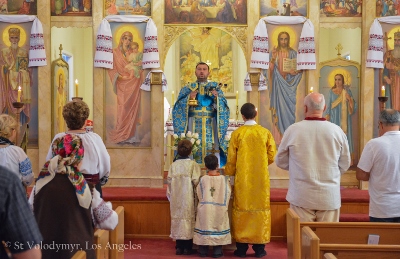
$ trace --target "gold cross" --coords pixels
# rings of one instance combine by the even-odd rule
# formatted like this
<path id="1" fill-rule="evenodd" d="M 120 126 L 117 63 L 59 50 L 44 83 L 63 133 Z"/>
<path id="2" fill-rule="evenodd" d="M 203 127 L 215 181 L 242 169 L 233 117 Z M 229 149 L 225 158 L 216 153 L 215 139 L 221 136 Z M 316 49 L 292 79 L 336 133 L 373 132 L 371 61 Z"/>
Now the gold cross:
<path id="1" fill-rule="evenodd" d="M 215 192 L 215 188 L 213 187 L 210 188 L 211 195 L 213 198 L 213 193 Z"/>
<path id="2" fill-rule="evenodd" d="M 61 43 L 59 47 L 60 52 L 59 55 L 61 59 L 62 56 L 62 52 L 63 48 Z"/>
<path id="3" fill-rule="evenodd" d="M 389 38 L 387 32 L 385 32 L 385 36 L 384 36 L 383 40 L 386 41 L 393 38 L 390 37 Z"/>
<path id="4" fill-rule="evenodd" d="M 341 44 L 339 43 L 336 48 L 335 48 L 338 52 L 337 56 L 341 56 L 341 53 L 340 52 L 343 48 Z"/>

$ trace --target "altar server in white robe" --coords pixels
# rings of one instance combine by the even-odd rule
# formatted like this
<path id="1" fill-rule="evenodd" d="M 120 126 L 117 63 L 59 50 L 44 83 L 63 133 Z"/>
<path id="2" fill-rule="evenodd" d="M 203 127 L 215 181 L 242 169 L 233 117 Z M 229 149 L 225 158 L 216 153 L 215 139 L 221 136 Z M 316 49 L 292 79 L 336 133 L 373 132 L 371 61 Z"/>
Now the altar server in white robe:
<path id="1" fill-rule="evenodd" d="M 198 184 L 201 172 L 200 166 L 193 160 L 189 158 L 192 152 L 193 145 L 189 139 L 184 139 L 179 141 L 177 150 L 179 155 L 171 165 L 167 177 L 167 197 L 170 203 L 171 223 L 171 232 L 170 237 L 176 241 L 176 255 L 187 255 L 192 254 L 193 238 L 193 233 L 195 222 L 195 196 L 194 189 Z"/>
<path id="2" fill-rule="evenodd" d="M 231 188 L 228 176 L 220 175 L 217 169 L 218 165 L 218 159 L 215 155 L 212 154 L 205 156 L 204 161 L 205 165 L 208 170 L 208 174 L 201 178 L 197 188 L 197 194 L 199 201 L 197 209 L 197 213 L 193 243 L 199 245 L 199 251 L 200 257 L 207 257 L 208 245 L 213 246 L 213 258 L 217 258 L 223 256 L 222 249 L 222 245 L 231 244 L 231 237 L 228 213 L 228 207 L 231 194 Z"/>

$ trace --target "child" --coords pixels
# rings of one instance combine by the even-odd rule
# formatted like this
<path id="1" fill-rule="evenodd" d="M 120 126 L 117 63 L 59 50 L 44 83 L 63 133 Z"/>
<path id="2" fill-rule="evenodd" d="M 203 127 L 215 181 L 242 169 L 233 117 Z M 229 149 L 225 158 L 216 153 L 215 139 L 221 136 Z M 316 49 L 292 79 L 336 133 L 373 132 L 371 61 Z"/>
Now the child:
<path id="1" fill-rule="evenodd" d="M 170 202 L 171 222 L 171 232 L 170 237 L 176 240 L 176 255 L 188 255 L 192 253 L 193 239 L 193 233 L 195 221 L 195 199 L 194 188 L 198 183 L 201 172 L 200 166 L 194 161 L 188 158 L 192 151 L 192 144 L 189 140 L 185 139 L 178 142 L 178 153 L 179 157 L 172 163 L 168 173 L 167 182 L 168 182 L 167 191 L 167 197 Z"/>
<path id="2" fill-rule="evenodd" d="M 208 174 L 202 177 L 198 186 L 197 187 L 197 194 L 199 201 L 197 209 L 197 215 L 194 233 L 194 243 L 199 245 L 199 253 L 200 257 L 207 257 L 208 245 L 213 245 L 213 258 L 217 258 L 223 256 L 222 249 L 222 245 L 231 244 L 231 240 L 230 227 L 228 215 L 228 208 L 231 191 L 229 177 L 223 176 L 216 170 L 218 166 L 218 158 L 213 154 L 205 156 L 204 161 L 205 165 L 208 170 Z"/>
<path id="3" fill-rule="evenodd" d="M 132 49 L 130 53 L 127 58 L 127 59 L 129 62 L 125 67 L 130 73 L 129 79 L 132 79 L 133 77 L 140 78 L 140 73 L 142 69 L 142 65 L 143 53 L 138 51 L 139 47 L 139 44 L 136 42 L 132 42 L 131 45 Z"/>

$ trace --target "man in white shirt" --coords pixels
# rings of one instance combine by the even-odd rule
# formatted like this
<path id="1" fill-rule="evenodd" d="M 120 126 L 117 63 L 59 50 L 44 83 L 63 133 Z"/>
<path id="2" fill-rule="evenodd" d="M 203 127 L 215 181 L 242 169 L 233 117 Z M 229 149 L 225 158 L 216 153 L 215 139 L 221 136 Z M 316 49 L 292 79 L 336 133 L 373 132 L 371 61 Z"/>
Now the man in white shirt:
<path id="1" fill-rule="evenodd" d="M 317 93 L 311 93 L 304 98 L 304 109 L 306 117 L 304 120 L 293 124 L 285 131 L 275 161 L 277 166 L 285 170 L 289 170 L 289 188 L 286 198 L 289 203 L 291 208 L 299 215 L 300 221 L 305 222 L 321 221 L 328 222 L 338 222 L 339 218 L 341 203 L 340 186 L 340 176 L 349 168 L 351 159 L 346 135 L 340 127 L 322 118 L 323 111 L 326 109 L 324 95 Z"/>
<path id="2" fill-rule="evenodd" d="M 371 222 L 400 222 L 400 208 L 398 205 L 400 201 L 400 151 L 399 147 L 400 139 L 400 133 L 399 129 L 400 119 L 400 115 L 399 111 L 391 109 L 381 111 L 379 118 L 379 133 L 380 137 L 370 140 L 364 148 L 357 169 L 356 176 L 358 180 L 369 181 L 369 191 L 370 197 L 369 214 Z"/>

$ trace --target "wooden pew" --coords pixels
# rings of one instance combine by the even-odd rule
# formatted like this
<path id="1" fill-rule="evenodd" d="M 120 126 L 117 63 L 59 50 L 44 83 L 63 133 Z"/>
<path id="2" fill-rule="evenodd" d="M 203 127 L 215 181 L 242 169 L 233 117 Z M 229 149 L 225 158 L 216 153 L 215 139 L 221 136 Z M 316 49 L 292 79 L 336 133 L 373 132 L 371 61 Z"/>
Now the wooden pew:
<path id="1" fill-rule="evenodd" d="M 400 254 L 400 245 L 385 245 L 387 244 L 379 245 L 358 244 L 348 243 L 344 244 L 330 243 L 323 243 L 315 232 L 308 226 L 304 226 L 302 229 L 302 239 L 301 258 L 308 259 L 317 259 L 324 258 L 324 254 L 328 253 L 332 253 L 336 257 L 340 259 L 351 259 L 355 258 L 372 259 L 395 258 L 399 258 Z"/>
<path id="2" fill-rule="evenodd" d="M 324 255 L 324 259 L 336 259 L 338 258 L 331 253 L 325 253 Z"/>
<path id="3" fill-rule="evenodd" d="M 110 243 L 109 243 L 111 248 L 109 252 L 110 259 L 124 259 L 124 248 L 123 250 L 124 242 L 124 207 L 122 206 L 118 206 L 115 210 L 115 211 L 118 215 L 118 224 L 114 230 L 110 231 L 109 232 L 109 239 Z"/>
<path id="4" fill-rule="evenodd" d="M 100 229 L 97 229 L 94 234 L 94 245 L 96 245 L 96 258 L 99 259 L 108 259 L 109 257 L 109 235 L 108 231 Z"/>
<path id="5" fill-rule="evenodd" d="M 73 257 L 70 258 L 72 259 L 86 259 L 86 252 L 82 250 L 81 251 L 77 251 L 73 256 Z"/>
<path id="6" fill-rule="evenodd" d="M 287 251 L 288 259 L 296 259 L 300 258 L 301 252 L 300 250 L 301 246 L 300 239 L 301 241 L 301 235 L 300 231 L 301 231 L 300 219 L 298 215 L 292 209 L 288 208 L 286 212 L 287 237 Z"/>
<path id="7" fill-rule="evenodd" d="M 305 226 L 309 226 L 323 243 L 340 244 L 367 244 L 369 234 L 375 234 L 380 236 L 379 243 L 381 245 L 400 245 L 400 223 L 384 223 L 362 222 L 337 222 L 333 223 L 329 222 L 300 222 L 299 216 L 291 209 L 289 207 L 286 214 L 287 234 L 288 258 L 293 258 L 297 259 L 301 257 L 301 229 Z"/>

